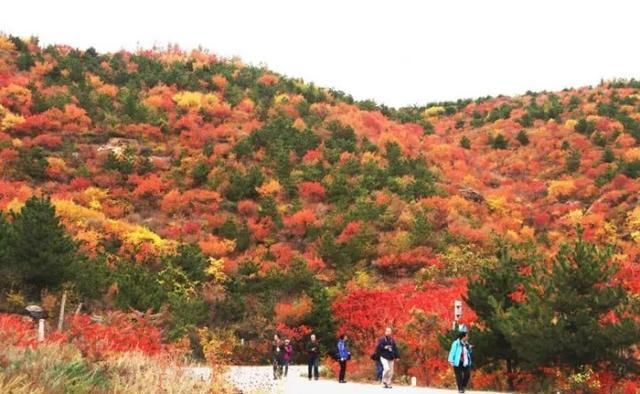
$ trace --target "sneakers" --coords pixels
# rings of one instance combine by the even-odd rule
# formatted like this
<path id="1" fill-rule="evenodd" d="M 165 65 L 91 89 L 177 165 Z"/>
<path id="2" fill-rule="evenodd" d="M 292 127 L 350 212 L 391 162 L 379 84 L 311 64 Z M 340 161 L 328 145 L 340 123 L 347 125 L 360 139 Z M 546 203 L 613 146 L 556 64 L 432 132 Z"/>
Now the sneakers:
<path id="1" fill-rule="evenodd" d="M 392 387 L 392 386 L 386 383 L 383 383 L 383 388 L 387 389 L 391 389 Z"/>

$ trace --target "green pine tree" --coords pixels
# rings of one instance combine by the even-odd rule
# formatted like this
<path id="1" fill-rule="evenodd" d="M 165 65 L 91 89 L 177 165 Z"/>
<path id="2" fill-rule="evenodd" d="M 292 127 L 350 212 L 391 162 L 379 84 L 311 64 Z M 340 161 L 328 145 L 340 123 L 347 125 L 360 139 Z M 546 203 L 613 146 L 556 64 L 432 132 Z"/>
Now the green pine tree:
<path id="1" fill-rule="evenodd" d="M 580 167 L 581 163 L 581 152 L 576 149 L 572 149 L 567 156 L 565 160 L 565 166 L 568 172 L 572 173 L 578 171 Z"/>
<path id="2" fill-rule="evenodd" d="M 613 280 L 618 268 L 611 260 L 612 249 L 598 247 L 580 238 L 571 245 L 563 245 L 555 257 L 550 270 L 542 268 L 535 273 L 533 279 L 527 286 L 527 301 L 517 308 L 507 309 L 496 304 L 498 326 L 519 357 L 528 367 L 559 367 L 571 372 L 577 372 L 586 367 L 606 367 L 622 376 L 638 371 L 638 360 L 633 357 L 632 347 L 640 344 L 640 325 L 636 320 L 629 296 L 624 288 Z"/>
<path id="3" fill-rule="evenodd" d="M 191 170 L 191 176 L 195 185 L 200 186 L 206 182 L 210 169 L 209 165 L 205 161 L 201 161 Z"/>
<path id="4" fill-rule="evenodd" d="M 333 315 L 331 309 L 331 301 L 328 290 L 320 283 L 316 281 L 309 289 L 305 291 L 309 297 L 313 300 L 312 310 L 306 318 L 304 323 L 311 327 L 317 336 L 323 350 L 327 350 L 332 349 L 335 343 L 335 323 L 333 319 Z"/>
<path id="5" fill-rule="evenodd" d="M 63 282 L 72 278 L 72 268 L 76 255 L 76 245 L 66 232 L 55 212 L 55 208 L 48 197 L 41 198 L 31 197 L 26 202 L 20 213 L 13 215 L 9 240 L 9 257 L 18 275 L 29 289 L 38 294 L 45 288 L 57 289 Z"/>
<path id="6" fill-rule="evenodd" d="M 514 391 L 513 373 L 517 371 L 519 360 L 518 355 L 503 331 L 495 311 L 496 304 L 502 310 L 510 310 L 518 306 L 517 302 L 510 296 L 528 279 L 520 274 L 519 269 L 533 263 L 537 260 L 537 253 L 531 253 L 531 247 L 524 253 L 531 257 L 525 258 L 517 258 L 504 246 L 499 249 L 497 255 L 498 261 L 496 266 L 483 266 L 477 279 L 470 279 L 468 287 L 468 294 L 465 301 L 470 308 L 474 310 L 481 324 L 474 330 L 473 337 L 475 348 L 475 353 L 479 355 L 475 362 L 477 366 L 490 365 L 496 366 L 504 361 L 508 376 L 509 389 Z"/>
<path id="7" fill-rule="evenodd" d="M 497 150 L 500 149 L 507 149 L 508 147 L 508 140 L 501 134 L 497 134 L 496 136 L 489 139 L 489 143 L 493 149 Z"/>
<path id="8" fill-rule="evenodd" d="M 9 240 L 11 228 L 1 211 L 0 213 L 0 288 L 6 289 L 11 287 L 12 283 L 16 281 L 14 267 L 10 266 L 9 251 Z"/>
<path id="9" fill-rule="evenodd" d="M 602 161 L 606 163 L 611 163 L 615 161 L 615 155 L 613 151 L 610 147 L 606 147 L 603 152 L 602 157 Z"/>
<path id="10" fill-rule="evenodd" d="M 524 146 L 528 145 L 530 141 L 529 140 L 528 133 L 526 132 L 527 131 L 523 129 L 519 131 L 516 137 L 516 138 L 521 145 Z"/>
<path id="11" fill-rule="evenodd" d="M 462 136 L 460 140 L 460 146 L 465 149 L 467 149 L 467 150 L 471 148 L 471 144 L 469 138 L 466 136 Z"/>

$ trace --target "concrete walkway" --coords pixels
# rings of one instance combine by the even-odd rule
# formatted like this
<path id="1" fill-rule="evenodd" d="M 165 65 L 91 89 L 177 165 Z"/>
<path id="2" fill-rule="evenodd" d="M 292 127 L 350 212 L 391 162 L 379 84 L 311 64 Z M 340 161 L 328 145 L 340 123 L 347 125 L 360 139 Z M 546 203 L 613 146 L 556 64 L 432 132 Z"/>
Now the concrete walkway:
<path id="1" fill-rule="evenodd" d="M 304 375 L 306 371 L 306 366 L 290 366 L 288 377 L 281 380 L 273 380 L 272 368 L 268 366 L 248 366 L 246 367 L 231 367 L 228 373 L 228 379 L 244 394 L 268 394 L 272 393 L 301 394 L 350 394 L 354 393 L 361 394 L 389 393 L 394 394 L 440 394 L 457 393 L 457 390 L 440 389 L 421 387 L 412 387 L 396 385 L 390 390 L 376 384 L 356 383 L 349 382 L 345 384 L 341 384 L 334 380 L 322 379 L 318 381 L 309 381 Z M 466 393 L 491 394 L 490 392 L 468 391 Z"/>

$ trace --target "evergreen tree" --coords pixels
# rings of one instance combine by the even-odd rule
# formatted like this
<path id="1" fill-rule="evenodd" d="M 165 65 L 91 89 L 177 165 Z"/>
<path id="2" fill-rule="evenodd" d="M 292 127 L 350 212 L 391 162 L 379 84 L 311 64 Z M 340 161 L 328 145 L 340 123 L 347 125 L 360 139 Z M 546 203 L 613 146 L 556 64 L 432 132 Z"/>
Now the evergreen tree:
<path id="1" fill-rule="evenodd" d="M 568 172 L 572 173 L 577 171 L 580 167 L 581 161 L 581 155 L 580 151 L 576 149 L 572 149 L 567 156 L 565 160 L 565 166 Z"/>
<path id="2" fill-rule="evenodd" d="M 588 121 L 584 118 L 580 119 L 580 121 L 579 119 L 574 128 L 574 130 L 582 134 L 589 136 L 595 131 L 595 122 L 591 121 Z"/>
<path id="3" fill-rule="evenodd" d="M 520 130 L 516 137 L 516 138 L 520 144 L 524 146 L 528 145 L 530 141 L 529 140 L 528 133 L 526 132 L 527 131 L 523 129 L 521 130 Z"/>
<path id="4" fill-rule="evenodd" d="M 410 232 L 412 246 L 416 246 L 428 244 L 431 240 L 432 232 L 432 227 L 424 213 L 420 212 L 415 215 Z"/>
<path id="5" fill-rule="evenodd" d="M 118 290 L 114 300 L 117 307 L 124 310 L 131 308 L 142 311 L 151 309 L 155 311 L 159 310 L 163 303 L 167 301 L 167 294 L 161 283 L 157 279 L 156 274 L 149 271 L 143 266 L 132 261 L 123 260 L 117 263 L 115 269 L 111 274 L 112 282 L 117 286 Z"/>
<path id="6" fill-rule="evenodd" d="M 27 286 L 38 294 L 45 288 L 57 288 L 65 281 L 71 278 L 72 274 L 71 268 L 76 257 L 76 246 L 63 227 L 49 198 L 30 197 L 26 202 L 19 214 L 14 214 L 9 238 L 9 255 L 18 275 Z"/>
<path id="7" fill-rule="evenodd" d="M 504 361 L 508 375 L 509 390 L 514 390 L 513 374 L 518 367 L 519 357 L 500 326 L 499 316 L 495 314 L 496 305 L 502 310 L 510 310 L 518 306 L 518 302 L 512 296 L 522 285 L 528 279 L 520 274 L 520 269 L 534 262 L 537 258 L 537 253 L 530 253 L 528 259 L 514 257 L 504 245 L 499 250 L 497 254 L 498 261 L 497 266 L 483 266 L 478 278 L 470 280 L 468 287 L 468 295 L 465 301 L 470 308 L 474 310 L 481 324 L 474 330 L 473 337 L 476 348 L 475 353 L 479 355 L 475 362 L 477 366 L 494 365 Z M 447 346 L 451 342 L 447 340 Z"/>
<path id="8" fill-rule="evenodd" d="M 606 163 L 612 163 L 614 160 L 615 162 L 615 155 L 613 151 L 610 147 L 606 147 L 603 152 L 602 157 L 602 161 Z"/>
<path id="9" fill-rule="evenodd" d="M 0 267 L 4 267 L 7 263 L 8 253 L 8 239 L 10 235 L 9 232 L 10 228 L 10 224 L 6 220 L 2 212 L 0 212 Z"/>
<path id="10" fill-rule="evenodd" d="M 13 268 L 10 264 L 9 247 L 9 240 L 11 228 L 1 211 L 0 213 L 0 288 L 11 288 L 11 283 L 16 280 Z"/>
<path id="11" fill-rule="evenodd" d="M 196 186 L 200 186 L 206 182 L 210 169 L 209 165 L 205 161 L 201 161 L 191 170 L 191 176 Z"/>
<path id="12" fill-rule="evenodd" d="M 519 357 L 528 367 L 560 367 L 575 373 L 586 367 L 604 367 L 623 376 L 638 371 L 638 360 L 633 356 L 632 347 L 640 344 L 640 325 L 635 318 L 629 296 L 624 288 L 613 279 L 619 268 L 611 261 L 612 249 L 599 247 L 583 240 L 581 236 L 571 245 L 563 245 L 555 257 L 550 271 L 541 267 L 534 275 L 532 281 L 526 285 L 526 301 L 517 308 L 507 309 L 496 304 L 498 326 Z"/>
<path id="13" fill-rule="evenodd" d="M 323 350 L 326 351 L 333 348 L 335 344 L 335 325 L 331 308 L 331 302 L 329 294 L 326 288 L 320 282 L 316 281 L 309 289 L 305 291 L 309 297 L 313 300 L 313 303 L 311 311 L 306 318 L 304 324 L 312 327 L 313 331 L 317 336 Z"/>
<path id="14" fill-rule="evenodd" d="M 465 149 L 467 149 L 467 150 L 471 148 L 471 144 L 469 138 L 466 136 L 462 136 L 460 140 L 460 146 Z"/>
<path id="15" fill-rule="evenodd" d="M 498 134 L 494 137 L 489 138 L 489 142 L 492 148 L 497 150 L 500 149 L 507 149 L 508 145 L 508 141 L 502 134 Z"/>
<path id="16" fill-rule="evenodd" d="M 35 181 L 42 181 L 45 177 L 45 172 L 48 165 L 46 156 L 43 149 L 38 146 L 30 148 L 24 148 L 19 151 L 19 159 L 17 164 L 17 168 L 20 172 L 21 175 L 27 176 Z"/>
<path id="17" fill-rule="evenodd" d="M 206 280 L 205 269 L 208 267 L 209 263 L 206 257 L 202 252 L 200 248 L 197 244 L 183 244 L 177 247 L 176 254 L 170 256 L 164 261 L 168 265 L 170 264 L 183 270 L 186 275 L 190 280 L 195 281 L 202 282 Z"/>

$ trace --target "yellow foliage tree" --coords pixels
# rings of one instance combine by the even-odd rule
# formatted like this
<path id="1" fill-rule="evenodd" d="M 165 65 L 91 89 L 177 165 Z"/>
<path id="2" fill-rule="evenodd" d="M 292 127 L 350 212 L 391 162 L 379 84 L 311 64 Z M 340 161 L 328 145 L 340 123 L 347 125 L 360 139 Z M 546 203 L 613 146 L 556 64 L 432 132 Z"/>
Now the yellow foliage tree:
<path id="1" fill-rule="evenodd" d="M 635 209 L 628 213 L 627 218 L 627 226 L 630 232 L 631 232 L 631 236 L 636 242 L 640 241 L 640 206 L 637 206 Z"/>
<path id="2" fill-rule="evenodd" d="M 430 118 L 439 116 L 445 113 L 445 108 L 441 106 L 434 106 L 428 108 L 423 112 L 423 116 L 426 118 Z"/>
<path id="3" fill-rule="evenodd" d="M 255 189 L 262 197 L 271 196 L 277 196 L 281 192 L 282 188 L 279 182 L 275 179 L 271 179 L 266 181 L 260 186 Z"/>
<path id="4" fill-rule="evenodd" d="M 565 198 L 569 196 L 575 192 L 576 188 L 575 184 L 573 180 L 558 180 L 550 182 L 548 188 L 548 192 L 549 196 L 556 200 L 560 198 Z"/>
<path id="5" fill-rule="evenodd" d="M 224 271 L 224 259 L 220 258 L 209 257 L 209 266 L 206 268 L 205 273 L 210 276 L 214 284 L 223 284 L 227 280 L 227 276 Z"/>
<path id="6" fill-rule="evenodd" d="M 24 116 L 14 114 L 8 111 L 6 113 L 4 116 L 1 116 L 2 112 L 2 108 L 0 108 L 0 130 L 8 130 L 16 126 L 25 122 Z"/>

